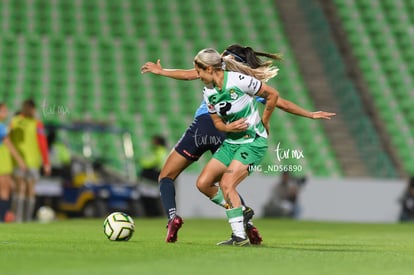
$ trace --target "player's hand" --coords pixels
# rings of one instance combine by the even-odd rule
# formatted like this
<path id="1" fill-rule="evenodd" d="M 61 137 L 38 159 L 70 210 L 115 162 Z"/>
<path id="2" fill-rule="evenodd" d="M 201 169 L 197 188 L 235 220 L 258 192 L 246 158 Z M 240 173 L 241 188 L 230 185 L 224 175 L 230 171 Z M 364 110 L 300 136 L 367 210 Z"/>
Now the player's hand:
<path id="1" fill-rule="evenodd" d="M 23 162 L 25 161 L 19 161 L 18 164 L 20 170 L 24 172 L 28 171 L 27 170 L 27 167 L 25 163 Z"/>
<path id="2" fill-rule="evenodd" d="M 51 175 L 51 166 L 49 165 L 43 165 L 43 169 L 44 175 L 49 176 Z"/>
<path id="3" fill-rule="evenodd" d="M 311 118 L 314 119 L 332 119 L 330 118 L 336 115 L 336 113 L 327 112 L 321 111 L 315 111 L 317 112 L 312 112 L 312 114 Z"/>
<path id="4" fill-rule="evenodd" d="M 246 118 L 242 118 L 240 119 L 235 121 L 228 124 L 227 125 L 227 132 L 242 132 L 247 130 L 249 126 L 249 123 L 248 123 Z"/>
<path id="5" fill-rule="evenodd" d="M 149 72 L 156 74 L 160 74 L 162 70 L 162 65 L 161 67 L 160 58 L 159 60 L 158 58 L 157 63 L 149 62 L 145 63 L 141 68 L 141 73 L 143 74 Z"/>

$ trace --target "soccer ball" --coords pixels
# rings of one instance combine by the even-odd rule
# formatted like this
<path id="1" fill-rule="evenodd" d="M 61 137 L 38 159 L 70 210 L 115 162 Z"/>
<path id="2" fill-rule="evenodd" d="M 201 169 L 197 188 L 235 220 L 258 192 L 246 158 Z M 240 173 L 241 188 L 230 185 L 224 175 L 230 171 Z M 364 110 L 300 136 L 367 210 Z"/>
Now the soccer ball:
<path id="1" fill-rule="evenodd" d="M 135 225 L 133 219 L 128 215 L 124 213 L 120 212 L 114 212 L 107 217 L 104 222 L 104 233 L 109 240 L 114 241 L 128 241 L 132 237 L 135 230 Z"/>
<path id="2" fill-rule="evenodd" d="M 37 219 L 39 222 L 46 223 L 51 221 L 55 219 L 55 212 L 51 207 L 47 206 L 42 206 L 37 210 L 36 215 Z"/>

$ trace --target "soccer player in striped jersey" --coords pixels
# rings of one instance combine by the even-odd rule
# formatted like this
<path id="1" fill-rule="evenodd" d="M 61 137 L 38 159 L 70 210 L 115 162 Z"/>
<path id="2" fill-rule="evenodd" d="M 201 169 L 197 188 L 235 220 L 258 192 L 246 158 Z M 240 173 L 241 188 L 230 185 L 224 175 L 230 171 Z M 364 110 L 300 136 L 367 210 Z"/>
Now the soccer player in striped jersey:
<path id="1" fill-rule="evenodd" d="M 217 178 L 221 178 L 219 184 L 229 208 L 225 211 L 232 229 L 231 239 L 218 243 L 218 245 L 229 245 L 244 246 L 250 244 L 245 230 L 243 212 L 240 199 L 236 187 L 250 174 L 249 167 L 260 163 L 268 148 L 267 140 L 269 132 L 269 123 L 271 115 L 277 105 L 279 94 L 277 90 L 262 82 L 261 79 L 270 79 L 275 75 L 275 71 L 254 69 L 227 56 L 223 57 L 215 49 L 202 49 L 194 59 L 194 66 L 200 78 L 205 85 L 203 92 L 204 98 L 208 106 L 210 114 L 216 128 L 221 131 L 226 133 L 226 139 L 203 170 L 201 174 L 209 174 Z M 260 117 L 255 95 L 266 99 L 264 111 Z M 332 114 L 326 118 L 331 118 Z"/>
<path id="2" fill-rule="evenodd" d="M 48 145 L 44 127 L 41 121 L 35 117 L 36 109 L 34 101 L 29 99 L 23 102 L 21 113 L 12 118 L 10 125 L 10 136 L 13 144 L 22 156 L 27 167 L 27 171 L 23 171 L 16 166 L 14 172 L 14 176 L 16 180 L 16 187 L 14 207 L 17 222 L 28 221 L 32 219 L 35 203 L 35 185 L 39 177 L 39 170 L 42 165 L 45 175 L 49 175 L 51 170 L 48 155 Z"/>
<path id="3" fill-rule="evenodd" d="M 13 168 L 12 156 L 18 164 L 21 170 L 26 170 L 26 166 L 22 158 L 12 144 L 8 135 L 8 131 L 7 127 L 3 122 L 7 119 L 8 113 L 8 108 L 4 103 L 0 103 L 0 222 L 5 221 L 5 216 L 10 207 L 10 198 L 13 184 L 11 174 L 12 176 Z"/>

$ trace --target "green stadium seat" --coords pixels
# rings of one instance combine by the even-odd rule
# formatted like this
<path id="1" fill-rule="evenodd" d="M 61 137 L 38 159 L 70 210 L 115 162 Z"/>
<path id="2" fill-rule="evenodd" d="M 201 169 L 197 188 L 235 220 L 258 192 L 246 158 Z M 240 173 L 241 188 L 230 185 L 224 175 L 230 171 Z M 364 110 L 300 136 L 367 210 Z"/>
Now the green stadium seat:
<path id="1" fill-rule="evenodd" d="M 353 84 L 347 79 L 347 75 L 344 66 L 338 65 L 343 62 L 336 45 L 333 44 L 329 28 L 329 24 L 322 11 L 318 5 L 310 1 L 300 0 L 301 7 L 305 12 L 309 24 L 309 28 L 315 32 L 314 44 L 319 51 L 319 55 L 327 73 L 328 80 L 331 84 L 338 99 L 340 110 L 348 121 L 351 131 L 361 149 L 361 155 L 370 168 L 370 173 L 376 174 L 381 164 L 372 156 L 380 153 L 382 149 L 377 147 L 375 154 L 372 154 L 372 144 L 378 144 L 375 141 L 377 138 L 372 125 L 368 123 L 368 119 L 362 108 L 361 100 Z M 376 15 L 372 12 L 360 17 L 360 10 L 370 10 L 368 6 L 371 2 L 362 3 L 362 7 L 356 6 L 354 1 L 349 1 L 346 2 L 338 1 L 340 8 L 337 12 L 343 17 L 344 27 L 352 34 L 349 38 L 356 46 L 356 56 L 364 66 L 369 67 L 372 71 L 372 65 L 368 60 L 373 57 L 365 46 L 371 47 L 370 36 L 375 35 L 379 32 L 381 21 L 370 29 L 364 28 L 364 24 L 368 24 L 375 21 Z M 321 45 L 320 41 L 325 41 Z"/>
<path id="2" fill-rule="evenodd" d="M 401 114 L 410 114 L 410 110 L 411 98 L 407 91 L 413 91 L 413 86 L 410 74 L 410 66 L 406 52 L 411 52 L 412 46 L 412 40 L 407 36 L 410 17 L 410 15 L 405 6 L 408 1 L 394 1 L 386 0 L 382 1 L 350 1 L 358 4 L 361 17 L 365 19 L 360 27 L 370 33 L 370 39 L 372 39 L 374 47 L 368 49 L 364 44 L 358 44 L 357 39 L 349 39 L 353 47 L 365 47 L 365 49 L 360 49 L 361 54 L 364 51 L 372 53 L 378 56 L 375 66 L 379 67 L 383 74 L 378 71 L 372 72 L 372 60 L 367 59 L 360 63 L 365 78 L 370 87 L 370 90 L 376 103 L 393 142 L 396 146 L 404 163 L 412 161 L 412 155 L 402 154 L 407 146 L 407 141 L 411 138 L 404 135 L 411 135 L 412 140 L 412 133 L 401 135 L 399 127 L 395 123 L 405 116 Z M 344 15 L 353 12 L 349 5 L 345 5 L 342 0 L 336 2 L 342 20 L 345 22 L 349 20 L 349 17 Z M 354 37 L 358 34 L 355 28 L 346 28 L 349 37 Z M 406 46 L 411 50 L 405 51 Z"/>
<path id="3" fill-rule="evenodd" d="M 92 11 L 85 11 L 85 14 L 89 15 L 85 18 L 85 35 L 91 36 L 94 37 L 99 37 L 101 34 L 102 33 L 101 28 L 101 24 L 98 11 L 94 10 L 90 10 Z"/>

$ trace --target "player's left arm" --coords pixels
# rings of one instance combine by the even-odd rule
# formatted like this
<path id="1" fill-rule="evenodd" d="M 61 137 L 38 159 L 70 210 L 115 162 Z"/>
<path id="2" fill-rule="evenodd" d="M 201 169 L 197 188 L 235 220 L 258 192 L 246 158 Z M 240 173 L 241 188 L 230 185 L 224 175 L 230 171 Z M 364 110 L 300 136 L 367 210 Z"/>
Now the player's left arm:
<path id="1" fill-rule="evenodd" d="M 225 123 L 221 117 L 215 113 L 210 113 L 210 115 L 217 130 L 221 131 L 222 132 L 242 132 L 247 130 L 249 126 L 249 125 L 246 118 L 242 118 L 233 122 L 229 123 Z"/>
<path id="2" fill-rule="evenodd" d="M 38 120 L 36 129 L 37 133 L 37 139 L 42 158 L 43 162 L 43 168 L 46 175 L 49 175 L 51 171 L 51 168 L 49 160 L 48 149 L 48 145 L 44 126 L 42 122 Z"/>
<path id="3" fill-rule="evenodd" d="M 277 105 L 278 97 L 279 99 L 279 94 L 277 90 L 270 86 L 264 83 L 263 82 L 259 90 L 256 94 L 256 95 L 265 99 L 266 101 L 264 110 L 262 116 L 262 121 L 267 131 L 269 132 L 269 126 L 271 114 L 272 114 L 274 110 Z"/>
<path id="4" fill-rule="evenodd" d="M 313 119 L 331 119 L 331 117 L 336 115 L 336 113 L 334 113 L 322 111 L 311 112 L 306 110 L 292 102 L 282 98 L 280 96 L 277 102 L 277 107 L 281 109 L 286 112 L 296 115 Z"/>

